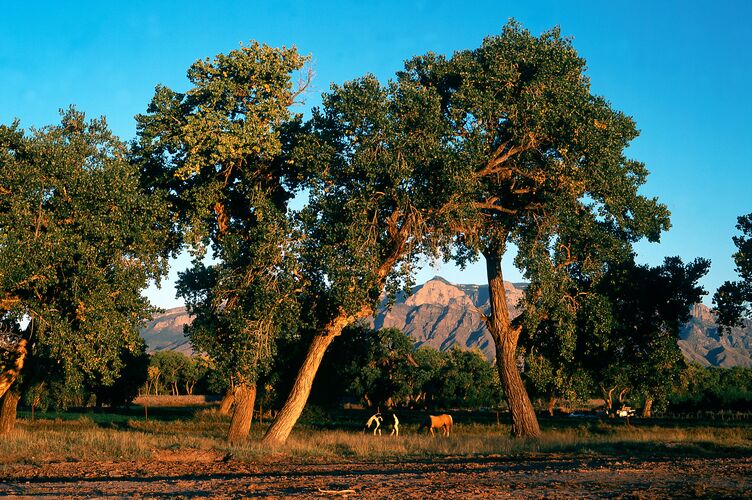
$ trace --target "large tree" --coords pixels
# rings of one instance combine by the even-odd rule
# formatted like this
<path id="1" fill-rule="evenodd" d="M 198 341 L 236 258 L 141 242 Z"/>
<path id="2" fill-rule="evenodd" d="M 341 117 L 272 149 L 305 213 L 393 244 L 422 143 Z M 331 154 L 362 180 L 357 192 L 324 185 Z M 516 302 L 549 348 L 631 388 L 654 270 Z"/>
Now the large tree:
<path id="1" fill-rule="evenodd" d="M 197 255 L 193 268 L 182 274 L 177 287 L 195 321 L 187 330 L 194 347 L 209 354 L 234 388 L 236 404 L 228 434 L 230 442 L 239 442 L 248 436 L 259 374 L 264 372 L 273 353 L 276 337 L 281 329 L 294 326 L 297 278 L 296 242 L 287 207 L 299 183 L 301 170 L 288 159 L 287 151 L 301 118 L 290 111 L 308 84 L 310 75 L 299 73 L 309 59 L 288 48 L 277 49 L 254 43 L 194 64 L 187 70 L 191 88 L 183 94 L 159 85 L 146 114 L 137 117 L 139 141 L 135 150 L 137 160 L 153 182 L 153 188 L 173 193 L 173 207 L 187 233 L 185 239 Z M 210 247 L 217 262 L 207 267 L 200 260 Z M 299 82 L 292 81 L 296 74 L 302 75 Z"/>
<path id="2" fill-rule="evenodd" d="M 0 319 L 14 337 L 12 355 L 2 366 L 0 397 L 15 382 L 28 350 L 37 358 L 54 360 L 68 385 L 98 387 L 112 385 L 123 367 L 123 353 L 140 354 L 142 346 L 138 331 L 140 324 L 152 312 L 149 303 L 140 293 L 151 279 L 157 279 L 167 270 L 164 243 L 166 213 L 159 197 L 149 195 L 141 188 L 138 170 L 126 160 L 127 147 L 110 133 L 104 120 L 86 121 L 82 113 L 71 109 L 62 113 L 61 124 L 25 133 L 17 124 L 0 128 Z"/>
<path id="3" fill-rule="evenodd" d="M 613 265 L 589 293 L 586 307 L 581 308 L 578 329 L 578 346 L 575 358 L 579 361 L 578 366 L 600 384 L 604 398 L 609 406 L 614 394 L 624 394 L 628 391 L 645 402 L 643 416 L 650 416 L 654 403 L 664 404 L 670 392 L 677 383 L 685 364 L 678 344 L 680 327 L 690 318 L 691 306 L 700 301 L 705 292 L 698 282 L 709 270 L 709 261 L 700 258 L 686 264 L 678 257 L 665 258 L 661 266 L 638 265 L 631 261 Z"/>
<path id="4" fill-rule="evenodd" d="M 496 364 L 512 416 L 512 432 L 520 436 L 538 436 L 539 426 L 517 366 L 520 325 L 511 324 L 503 283 L 502 258 L 512 243 L 518 248 L 515 264 L 532 284 L 527 293 L 527 308 L 542 300 L 569 301 L 576 307 L 576 298 L 567 282 L 559 282 L 558 276 L 575 267 L 583 274 L 599 273 L 606 255 L 625 251 L 625 244 L 645 236 L 654 241 L 668 225 L 668 210 L 656 201 L 637 194 L 648 173 L 643 164 L 627 159 L 623 151 L 638 134 L 633 121 L 591 92 L 584 59 L 578 56 L 571 42 L 554 29 L 536 37 L 512 20 L 499 35 L 486 38 L 478 49 L 458 51 L 449 58 L 431 53 L 408 62 L 403 76 L 441 97 L 441 117 L 449 131 L 443 140 L 448 152 L 442 173 L 444 190 L 452 193 L 456 210 L 452 226 L 457 234 L 459 263 L 480 254 L 486 259 L 491 308 L 485 321 L 496 346 Z"/>
<path id="5" fill-rule="evenodd" d="M 736 271 L 740 279 L 734 282 L 726 281 L 717 291 L 714 296 L 713 301 L 716 306 L 720 324 L 726 327 L 740 326 L 743 319 L 752 319 L 752 213 L 738 217 L 736 227 L 742 234 L 732 238 L 737 250 L 733 257 L 736 267 Z"/>
<path id="6" fill-rule="evenodd" d="M 301 255 L 307 285 L 305 297 L 310 346 L 286 402 L 263 438 L 266 444 L 277 445 L 286 441 L 307 400 L 315 374 L 328 347 L 346 326 L 373 314 L 386 291 L 391 292 L 411 282 L 416 257 L 423 249 L 424 237 L 430 234 L 425 221 L 444 196 L 428 187 L 441 150 L 441 123 L 438 119 L 439 102 L 434 93 L 426 92 L 409 80 L 391 82 L 384 86 L 371 75 L 334 87 L 324 97 L 321 109 L 314 110 L 310 133 L 300 141 L 293 162 L 313 172 L 310 188 L 310 200 L 301 217 L 306 236 Z"/>

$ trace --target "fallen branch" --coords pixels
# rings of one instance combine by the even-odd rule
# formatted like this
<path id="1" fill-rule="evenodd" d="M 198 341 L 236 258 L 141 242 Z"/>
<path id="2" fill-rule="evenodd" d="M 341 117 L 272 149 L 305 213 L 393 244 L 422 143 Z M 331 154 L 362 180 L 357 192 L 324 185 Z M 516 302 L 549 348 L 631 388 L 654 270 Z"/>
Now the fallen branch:
<path id="1" fill-rule="evenodd" d="M 320 488 L 317 490 L 321 493 L 328 494 L 354 494 L 357 492 L 353 489 L 337 490 L 328 490 Z"/>

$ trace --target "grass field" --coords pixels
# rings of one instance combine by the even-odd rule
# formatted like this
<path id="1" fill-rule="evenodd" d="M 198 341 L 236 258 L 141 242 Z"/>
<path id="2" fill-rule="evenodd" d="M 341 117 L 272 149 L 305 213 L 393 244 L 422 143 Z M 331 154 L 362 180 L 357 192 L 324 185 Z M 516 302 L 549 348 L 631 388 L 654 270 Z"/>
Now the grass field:
<path id="1" fill-rule="evenodd" d="M 623 420 L 580 420 L 566 417 L 541 418 L 542 436 L 537 440 L 514 439 L 509 436 L 509 424 L 497 423 L 495 413 L 456 413 L 454 432 L 448 439 L 417 433 L 419 413 L 403 415 L 400 437 L 374 436 L 362 432 L 365 412 L 343 411 L 330 415 L 317 411 L 307 412 L 284 447 L 277 450 L 264 449 L 257 443 L 265 427 L 254 421 L 248 443 L 230 447 L 223 439 L 230 421 L 206 406 L 150 407 L 147 421 L 142 407 L 135 406 L 130 409 L 113 412 L 92 411 L 38 414 L 33 422 L 25 412 L 20 412 L 16 430 L 0 440 L 0 463 L 44 463 L 56 461 L 101 460 L 111 461 L 148 459 L 163 452 L 203 452 L 231 456 L 235 460 L 260 462 L 278 459 L 281 454 L 292 460 L 322 462 L 339 459 L 414 459 L 422 457 L 521 455 L 529 456 L 541 453 L 560 453 L 581 456 L 717 456 L 752 456 L 752 422 L 680 422 L 634 419 L 629 425 Z"/>

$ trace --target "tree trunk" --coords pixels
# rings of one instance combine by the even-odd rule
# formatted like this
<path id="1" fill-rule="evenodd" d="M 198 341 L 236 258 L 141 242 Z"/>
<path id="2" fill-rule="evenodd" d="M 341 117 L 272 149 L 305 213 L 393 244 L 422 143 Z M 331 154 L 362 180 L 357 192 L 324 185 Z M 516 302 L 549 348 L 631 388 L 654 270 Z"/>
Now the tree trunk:
<path id="1" fill-rule="evenodd" d="M 218 411 L 220 415 L 230 415 L 230 410 L 234 402 L 234 387 L 229 387 L 225 393 L 222 400 L 221 399 L 220 405 Z"/>
<path id="2" fill-rule="evenodd" d="M 239 383 L 235 388 L 234 397 L 235 405 L 229 429 L 227 438 L 230 444 L 240 444 L 248 438 L 251 424 L 256 394 L 256 384 Z"/>
<path id="3" fill-rule="evenodd" d="M 519 437 L 540 437 L 540 429 L 535 412 L 524 385 L 517 367 L 517 344 L 520 332 L 520 327 L 512 327 L 508 310 L 501 266 L 501 257 L 503 253 L 491 248 L 484 252 L 486 263 L 491 308 L 490 315 L 486 320 L 487 326 L 495 343 L 496 351 L 496 364 L 499 375 L 511 413 L 512 421 L 512 435 Z"/>
<path id="4" fill-rule="evenodd" d="M 15 426 L 17 405 L 21 396 L 12 390 L 7 390 L 2 398 L 0 398 L 0 435 L 8 434 Z"/>
<path id="5" fill-rule="evenodd" d="M 615 385 L 612 389 L 607 389 L 603 384 L 599 384 L 602 392 L 602 396 L 606 407 L 606 412 L 608 416 L 613 416 L 613 393 L 617 388 Z"/>
<path id="6" fill-rule="evenodd" d="M 322 332 L 314 337 L 301 367 L 298 372 L 293 386 L 284 405 L 262 438 L 262 444 L 272 447 L 276 447 L 285 443 L 304 408 L 310 393 L 313 381 L 320 365 L 322 359 L 327 349 L 336 336 L 340 334 L 345 326 L 356 320 L 366 316 L 372 312 L 369 308 L 365 308 L 352 317 L 341 314 L 326 325 Z"/>
<path id="7" fill-rule="evenodd" d="M 27 353 L 26 347 L 27 343 L 27 339 L 21 339 L 15 349 L 15 359 L 11 365 L 6 367 L 6 368 L 0 375 L 0 399 L 13 384 L 17 378 L 24 364 Z"/>
<path id="8" fill-rule="evenodd" d="M 642 417 L 644 417 L 648 418 L 652 416 L 652 411 L 653 401 L 652 397 L 645 400 L 645 401 L 642 413 Z"/>
<path id="9" fill-rule="evenodd" d="M 550 396 L 548 402 L 547 409 L 549 416 L 554 416 L 555 405 L 557 400 L 558 399 L 554 396 Z"/>

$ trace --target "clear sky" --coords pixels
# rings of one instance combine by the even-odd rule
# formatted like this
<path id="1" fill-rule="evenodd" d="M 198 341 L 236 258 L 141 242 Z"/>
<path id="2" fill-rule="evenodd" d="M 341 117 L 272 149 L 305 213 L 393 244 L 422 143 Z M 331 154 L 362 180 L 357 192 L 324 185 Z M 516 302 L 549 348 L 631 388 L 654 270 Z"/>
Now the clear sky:
<path id="1" fill-rule="evenodd" d="M 593 91 L 606 97 L 618 109 L 635 118 L 641 133 L 628 152 L 632 157 L 646 163 L 651 174 L 642 193 L 660 198 L 672 212 L 672 229 L 664 235 L 660 244 L 638 244 L 639 261 L 657 265 L 664 256 L 678 255 L 687 260 L 700 256 L 712 259 L 712 269 L 703 283 L 711 293 L 724 281 L 735 278 L 732 259 L 736 217 L 752 211 L 752 163 L 750 159 L 752 67 L 752 1 L 627 1 L 597 2 L 550 0 L 468 2 L 446 1 L 267 2 L 243 1 L 101 1 L 54 2 L 5 0 L 0 21 L 0 124 L 19 118 L 23 127 L 40 126 L 58 122 L 58 109 L 74 104 L 91 117 L 105 115 L 113 131 L 126 140 L 135 136 L 134 115 L 144 111 L 158 82 L 180 91 L 186 88 L 185 72 L 193 61 L 237 48 L 241 42 L 256 40 L 273 46 L 294 45 L 314 58 L 315 84 L 306 106 L 315 105 L 328 86 L 372 72 L 384 81 L 400 69 L 404 60 L 429 51 L 448 54 L 456 50 L 477 47 L 485 36 L 498 33 L 508 18 L 514 17 L 535 34 L 557 25 L 574 40 L 575 49 L 587 60 Z M 460 270 L 444 264 L 421 272 L 419 283 L 438 273 L 453 282 L 485 283 L 483 264 Z M 167 308 L 178 304 L 169 280 L 162 289 L 148 291 L 154 304 Z M 506 279 L 520 280 L 507 258 Z M 182 258 L 173 264 L 172 277 L 188 263 Z"/>

